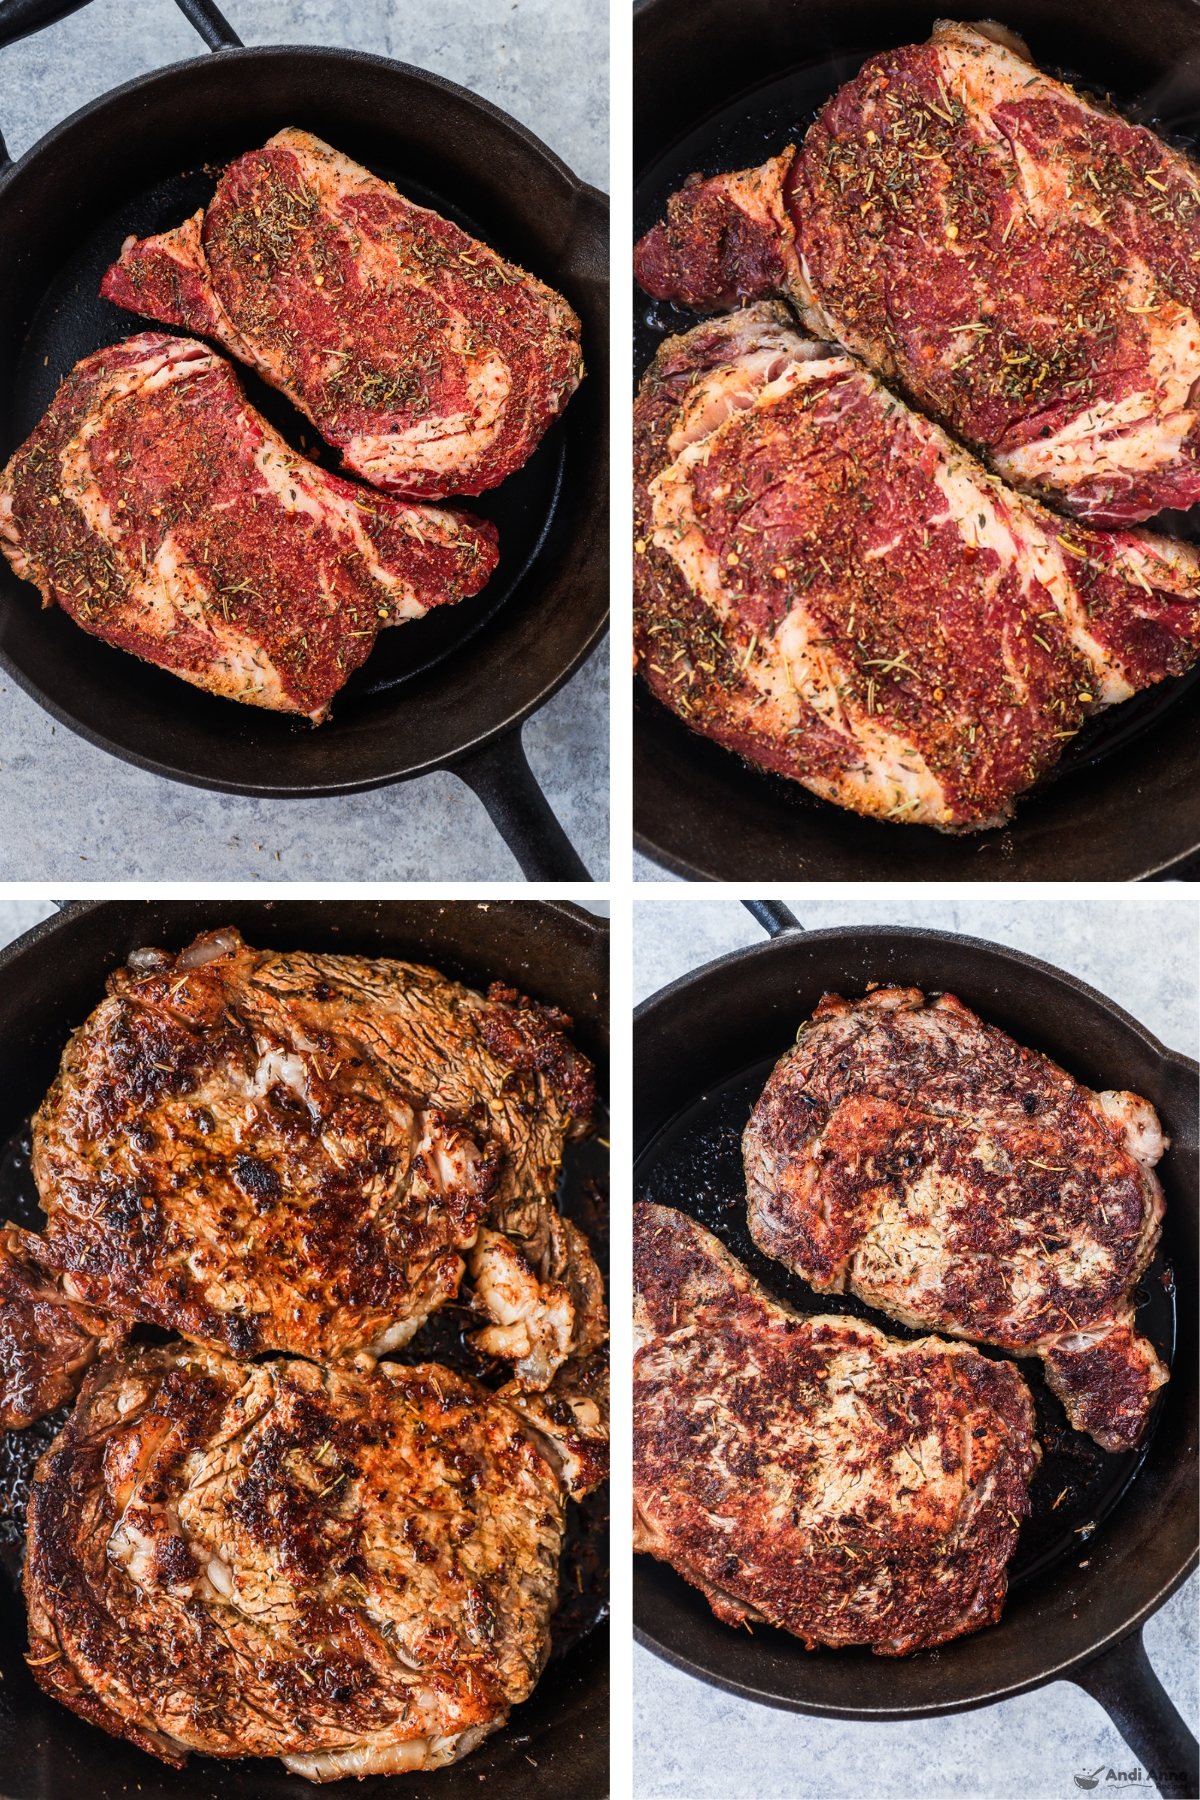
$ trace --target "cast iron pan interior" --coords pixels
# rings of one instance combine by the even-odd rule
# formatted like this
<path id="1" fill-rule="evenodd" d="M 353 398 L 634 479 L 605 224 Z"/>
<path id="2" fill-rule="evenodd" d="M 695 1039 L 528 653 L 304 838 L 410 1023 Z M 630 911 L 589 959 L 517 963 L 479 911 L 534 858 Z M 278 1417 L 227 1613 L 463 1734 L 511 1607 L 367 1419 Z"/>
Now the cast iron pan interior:
<path id="1" fill-rule="evenodd" d="M 499 979 L 573 1014 L 575 1040 L 596 1062 L 602 1090 L 607 1092 L 607 924 L 567 903 L 291 902 L 93 902 L 69 908 L 0 954 L 0 1214 L 37 1228 L 43 1222 L 28 1165 L 28 1118 L 49 1084 L 68 1034 L 102 998 L 105 976 L 141 944 L 181 948 L 199 931 L 233 923 L 255 947 L 293 947 L 421 960 L 475 987 Z M 550 1664 L 530 1700 L 513 1712 L 508 1726 L 461 1763 L 433 1773 L 333 1784 L 332 1791 L 385 1800 L 459 1800 L 482 1793 L 510 1800 L 554 1800 L 567 1791 L 595 1800 L 608 1791 L 607 1641 L 608 1487 L 578 1507 L 572 1502 Z M 138 1792 L 148 1800 L 217 1795 L 250 1800 L 299 1800 L 313 1789 L 273 1759 L 228 1763 L 194 1756 L 181 1774 L 92 1727 L 40 1693 L 22 1659 L 27 1643 L 23 1604 L 17 1591 L 29 1473 L 64 1413 L 25 1432 L 0 1433 L 0 1788 L 8 1800 L 109 1800 Z M 569 1147 L 559 1202 L 590 1236 L 607 1275 L 607 1181 L 605 1149 L 595 1137 Z M 498 1385 L 464 1341 L 467 1314 L 453 1307 L 429 1322 L 410 1346 L 404 1360 L 440 1359 Z"/>
<path id="2" fill-rule="evenodd" d="M 1139 1289 L 1138 1324 L 1168 1361 L 1182 1347 L 1144 1443 L 1136 1452 L 1112 1456 L 1072 1429 L 1033 1360 L 1019 1365 L 1034 1393 L 1044 1460 L 1031 1486 L 1033 1512 L 1022 1528 L 1010 1570 L 1010 1592 L 1000 1624 L 932 1651 L 886 1660 L 860 1649 L 806 1651 L 798 1640 L 767 1626 L 737 1633 L 716 1621 L 702 1596 L 664 1563 L 636 1558 L 635 1625 L 640 1641 L 698 1677 L 757 1700 L 805 1712 L 877 1720 L 926 1716 L 986 1704 L 1060 1676 L 1149 1615 L 1183 1579 L 1195 1560 L 1195 1288 L 1197 1099 L 1195 1065 L 1164 1050 L 1144 1029 L 1092 989 L 1034 959 L 976 940 L 917 930 L 846 929 L 786 935 L 698 971 L 640 1007 L 636 1035 L 635 1196 L 684 1210 L 717 1234 L 771 1292 L 806 1312 L 852 1312 L 897 1337 L 918 1336 L 850 1297 L 821 1296 L 755 1248 L 747 1230 L 740 1133 L 770 1071 L 825 991 L 859 997 L 871 982 L 953 991 L 985 1019 L 1051 1056 L 1089 1086 L 1131 1088 L 1155 1102 L 1174 1141 L 1160 1168 L 1168 1205 L 1161 1249 Z"/>
<path id="3" fill-rule="evenodd" d="M 104 749 L 178 780 L 254 794 L 322 794 L 367 788 L 427 770 L 523 718 L 569 676 L 599 636 L 607 607 L 602 553 L 605 203 L 524 129 L 478 98 L 428 73 L 372 56 L 340 50 L 224 50 L 135 81 L 79 112 L 37 144 L 0 185 L 0 241 L 6 243 L 9 293 L 0 304 L 10 351 L 0 374 L 0 459 L 5 459 L 43 416 L 62 376 L 84 355 L 154 325 L 99 298 L 99 281 L 127 236 L 172 228 L 209 200 L 220 168 L 289 123 L 312 131 L 564 292 L 582 318 L 588 378 L 525 467 L 484 497 L 451 502 L 495 520 L 502 540 L 500 565 L 481 595 L 380 635 L 370 659 L 335 700 L 331 722 L 319 728 L 210 696 L 83 633 L 60 609 L 39 610 L 35 589 L 0 567 L 0 658 L 28 691 L 60 719 Z M 286 399 L 238 365 L 250 399 L 297 449 L 337 471 L 339 461 Z"/>
<path id="4" fill-rule="evenodd" d="M 1099 715 L 1074 741 L 1041 792 L 1018 803 L 1017 821 L 1004 831 L 951 839 L 929 828 L 858 819 L 783 777 L 758 770 L 693 732 L 637 682 L 635 784 L 639 846 L 679 874 L 720 879 L 800 874 L 808 878 L 873 878 L 897 872 L 923 879 L 1001 879 L 1146 875 L 1200 845 L 1200 806 L 1136 804 L 1134 838 L 1115 845 L 1115 825 L 1099 823 L 1097 812 L 1112 805 L 1112 787 L 1147 769 L 1158 782 L 1189 779 L 1196 763 L 1182 752 L 1193 738 L 1200 678 L 1200 668 Z M 666 202 L 693 170 L 707 175 L 758 164 L 790 142 L 799 142 L 825 102 L 869 57 L 890 44 L 922 40 L 936 15 L 908 11 L 901 27 L 879 7 L 856 7 L 830 32 L 822 8 L 791 6 L 790 64 L 781 73 L 764 52 L 751 84 L 732 94 L 699 80 L 703 93 L 721 92 L 720 102 L 696 125 L 694 111 L 679 135 L 664 145 L 665 131 L 643 130 L 647 159 L 635 191 L 635 236 L 665 215 Z M 1126 110 L 1195 154 L 1200 136 L 1200 70 L 1168 92 L 1135 65 L 1110 74 L 1089 33 L 1076 40 L 1069 54 L 1042 21 L 1018 24 L 1021 7 L 1003 9 L 1003 18 L 1028 33 L 1035 61 L 1074 84 L 1127 103 Z M 634 372 L 639 379 L 663 338 L 694 326 L 697 314 L 653 299 L 634 286 Z M 643 114 L 652 113 L 650 71 L 674 22 L 670 0 L 653 0 L 637 14 L 647 59 L 636 75 Z M 1156 527 L 1200 542 L 1200 507 L 1187 514 L 1163 515 Z M 757 26 L 752 10 L 744 35 L 748 46 Z"/>

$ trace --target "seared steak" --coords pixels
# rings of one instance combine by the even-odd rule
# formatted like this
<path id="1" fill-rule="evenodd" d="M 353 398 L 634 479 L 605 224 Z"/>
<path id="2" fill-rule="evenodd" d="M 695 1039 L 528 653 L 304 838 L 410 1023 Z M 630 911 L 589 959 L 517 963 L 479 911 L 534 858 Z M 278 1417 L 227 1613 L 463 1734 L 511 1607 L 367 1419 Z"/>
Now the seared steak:
<path id="1" fill-rule="evenodd" d="M 73 1398 L 83 1373 L 99 1353 L 119 1347 L 125 1335 L 124 1327 L 70 1298 L 25 1252 L 18 1232 L 0 1234 L 0 1430 L 19 1430 Z"/>
<path id="2" fill-rule="evenodd" d="M 669 1562 L 705 1595 L 718 1618 L 733 1626 L 764 1619 L 815 1645 L 869 1645 L 877 1655 L 898 1655 L 939 1644 L 999 1619 L 1018 1522 L 1028 1513 L 1027 1484 L 1039 1460 L 1031 1398 L 1015 1367 L 930 1337 L 903 1344 L 850 1316 L 801 1317 L 769 1297 L 717 1240 L 681 1213 L 642 1204 L 635 1209 L 634 1501 L 636 1547 Z"/>
<path id="3" fill-rule="evenodd" d="M 483 492 L 523 465 L 582 378 L 578 319 L 563 298 L 432 211 L 413 205 L 392 187 L 306 132 L 286 129 L 226 169 L 211 203 L 178 229 L 140 241 L 130 238 L 101 285 L 105 297 L 142 315 L 215 338 L 286 394 L 344 454 L 345 466 L 380 488 L 426 499 Z"/>
<path id="4" fill-rule="evenodd" d="M 666 224 L 655 227 L 634 252 L 637 277 L 651 294 L 706 308 L 786 293 L 816 336 L 836 338 L 982 454 L 1006 480 L 1098 523 L 1126 523 L 1200 501 L 1200 172 L 1159 138 L 1034 70 L 1018 51 L 974 28 L 942 20 L 929 42 L 876 55 L 830 101 L 803 141 L 756 169 L 695 182 L 671 199 Z"/>
<path id="5" fill-rule="evenodd" d="M 444 1367 L 383 1365 L 368 1374 L 277 1359 L 250 1365 L 178 1345 L 106 1361 L 93 1370 L 63 1431 L 39 1463 L 29 1506 L 25 1581 L 30 1623 L 30 1667 L 42 1688 L 91 1722 L 180 1768 L 191 1750 L 219 1757 L 281 1756 L 289 1769 L 314 1781 L 439 1767 L 467 1753 L 530 1694 L 548 1653 L 566 1501 L 553 1458 L 510 1407 Z"/>
<path id="6" fill-rule="evenodd" d="M 66 378 L 45 417 L 0 476 L 0 547 L 15 571 L 92 634 L 220 696 L 321 721 L 332 697 L 369 654 L 378 631 L 479 591 L 497 563 L 495 527 L 462 513 L 415 505 L 366 492 L 298 456 L 246 401 L 236 374 L 223 359 L 199 343 L 148 333 L 89 356 Z"/>
<path id="7" fill-rule="evenodd" d="M 941 430 L 903 405 L 850 357 L 799 336 L 780 304 L 765 301 L 664 343 L 635 402 L 635 616 L 639 665 L 653 692 L 694 728 L 760 765 L 798 780 L 822 797 L 869 816 L 957 831 L 998 824 L 1011 813 L 1013 798 L 1046 775 L 1089 715 L 1193 664 L 1200 648 L 1200 549 L 1133 530 L 1102 532 L 1064 522 L 1002 484 Z"/>
<path id="8" fill-rule="evenodd" d="M 33 1169 L 48 1222 L 44 1237 L 20 1234 L 25 1252 L 60 1277 L 68 1296 L 123 1321 L 148 1321 L 235 1356 L 278 1350 L 327 1360 L 361 1348 L 377 1355 L 407 1342 L 432 1311 L 454 1297 L 484 1222 L 527 1288 L 521 1330 L 484 1348 L 511 1357 L 524 1386 L 544 1388 L 568 1354 L 585 1355 L 606 1336 L 600 1284 L 585 1238 L 557 1216 L 552 1199 L 566 1137 L 587 1130 L 594 1096 L 590 1066 L 564 1035 L 570 1019 L 501 988 L 489 1000 L 427 968 L 392 961 L 252 950 L 232 931 L 206 934 L 179 955 L 143 950 L 109 979 L 109 996 L 74 1035 L 34 1124 Z M 480 1309 L 500 1327 L 513 1323 L 481 1278 L 475 1288 Z"/>
<path id="9" fill-rule="evenodd" d="M 1153 1167 L 1166 1147 L 1154 1109 L 1133 1093 L 1088 1091 L 1048 1059 L 982 1022 L 951 994 L 929 1000 L 917 990 L 883 988 L 856 1002 L 827 995 L 771 1076 L 744 1132 L 750 1230 L 759 1246 L 824 1292 L 852 1292 L 901 1322 L 995 1345 L 1018 1356 L 1038 1356 L 1072 1423 L 1110 1451 L 1129 1449 L 1143 1432 L 1155 1391 L 1169 1378 L 1150 1343 L 1136 1332 L 1131 1290 L 1151 1261 L 1165 1208 Z"/>

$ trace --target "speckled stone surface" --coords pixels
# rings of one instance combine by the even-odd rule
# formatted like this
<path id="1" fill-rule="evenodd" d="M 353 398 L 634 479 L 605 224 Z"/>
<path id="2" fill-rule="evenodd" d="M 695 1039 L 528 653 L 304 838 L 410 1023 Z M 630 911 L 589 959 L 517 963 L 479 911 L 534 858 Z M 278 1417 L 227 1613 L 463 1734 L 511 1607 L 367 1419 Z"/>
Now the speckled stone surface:
<path id="1" fill-rule="evenodd" d="M 1139 1766 L 1097 1703 L 1068 1681 L 965 1715 L 911 1724 L 834 1723 L 754 1705 L 696 1681 L 636 1646 L 634 1650 L 634 1792 L 641 1800 L 905 1800 L 967 1797 L 971 1800 L 1079 1800 L 1074 1778 L 1103 1766 L 1098 1796 L 1119 1790 L 1106 1775 Z M 912 924 L 965 933 L 1016 947 L 1062 967 L 1111 996 L 1169 1045 L 1194 1056 L 1199 1048 L 1198 977 L 1200 918 L 1195 893 L 1180 888 L 1115 890 L 1099 899 L 1052 900 L 830 897 L 798 892 L 789 901 L 800 922 L 813 929 L 856 923 Z M 694 967 L 765 936 L 738 901 L 637 897 L 634 903 L 634 1001 L 638 1002 Z M 1192 1730 L 1200 1723 L 1197 1689 L 1199 1578 L 1193 1578 L 1149 1621 L 1144 1634 L 1150 1661 Z M 1134 1792 L 1154 1792 L 1143 1775 Z"/>
<path id="2" fill-rule="evenodd" d="M 521 880 L 517 865 L 471 790 L 444 772 L 359 796 L 315 801 L 265 802 L 189 788 L 141 772 L 92 747 L 52 720 L 10 680 L 0 677 L 0 879 Z M 485 96 L 533 130 L 583 178 L 603 189 L 608 171 L 608 6 L 600 0 L 357 0 L 228 0 L 222 10 L 245 44 L 319 43 L 375 52 L 426 67 Z M 14 157 L 79 107 L 127 79 L 205 51 L 201 41 L 170 0 L 95 0 L 84 10 L 0 52 L 0 128 Z M 524 748 L 549 800 L 594 878 L 608 876 L 608 661 L 602 647 L 524 730 Z"/>

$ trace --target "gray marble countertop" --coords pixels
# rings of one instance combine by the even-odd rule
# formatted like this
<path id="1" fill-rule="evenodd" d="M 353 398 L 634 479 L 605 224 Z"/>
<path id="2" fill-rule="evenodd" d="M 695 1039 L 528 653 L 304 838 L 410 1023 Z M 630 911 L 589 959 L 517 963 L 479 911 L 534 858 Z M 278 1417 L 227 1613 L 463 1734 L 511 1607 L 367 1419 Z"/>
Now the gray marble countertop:
<path id="1" fill-rule="evenodd" d="M 960 1800 L 1064 1800 L 1077 1795 L 1075 1772 L 1135 1770 L 1137 1763 L 1098 1704 L 1065 1681 L 979 1711 L 918 1723 L 874 1725 L 825 1721 L 758 1706 L 708 1686 L 634 1647 L 634 1792 L 639 1800 L 902 1800 Z M 1168 1045 L 1195 1057 L 1200 1049 L 1198 998 L 1200 919 L 1195 892 L 1177 888 L 1120 888 L 1099 897 L 1062 900 L 829 897 L 808 889 L 788 897 L 795 915 L 810 929 L 852 924 L 910 924 L 966 933 L 1019 948 L 1064 968 L 1115 999 Z M 764 932 L 735 900 L 700 900 L 693 893 L 669 898 L 634 897 L 634 1003 L 695 967 L 743 945 L 763 941 Z M 1154 1670 L 1193 1731 L 1200 1721 L 1197 1691 L 1199 1578 L 1193 1576 L 1149 1622 L 1143 1636 Z"/>
<path id="2" fill-rule="evenodd" d="M 147 774 L 100 751 L 55 722 L 6 677 L 0 676 L 0 811 L 6 826 L 0 846 L 0 880 L 521 880 L 517 865 L 473 793 L 448 772 L 356 796 L 287 802 L 257 800 L 187 787 Z M 221 0 L 224 13 L 245 44 L 315 43 L 374 52 L 423 66 L 482 95 L 528 126 L 582 178 L 604 189 L 608 178 L 608 6 L 601 0 L 354 0 Z M 94 0 L 90 7 L 0 51 L 0 128 L 14 158 L 74 110 L 127 79 L 207 51 L 171 0 Z M 593 877 L 608 876 L 608 663 L 603 646 L 523 729 L 528 761 Z"/>

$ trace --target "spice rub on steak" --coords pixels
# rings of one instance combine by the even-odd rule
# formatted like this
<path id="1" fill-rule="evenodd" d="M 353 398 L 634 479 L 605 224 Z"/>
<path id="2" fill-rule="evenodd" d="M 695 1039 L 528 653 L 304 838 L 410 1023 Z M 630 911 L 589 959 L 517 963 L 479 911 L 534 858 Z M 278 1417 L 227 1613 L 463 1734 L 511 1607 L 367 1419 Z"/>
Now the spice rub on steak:
<path id="1" fill-rule="evenodd" d="M 570 1019 L 503 989 L 490 1000 L 422 966 L 357 957 L 253 950 L 232 930 L 205 934 L 182 952 L 140 951 L 108 980 L 108 997 L 74 1034 L 34 1123 L 33 1171 L 48 1220 L 44 1235 L 16 1234 L 25 1253 L 56 1276 L 70 1297 L 118 1320 L 150 1322 L 239 1357 L 274 1349 L 326 1361 L 359 1349 L 377 1356 L 408 1342 L 431 1312 L 454 1298 L 485 1226 L 495 1245 L 474 1285 L 484 1333 L 515 1323 L 487 1286 L 486 1273 L 501 1254 L 522 1281 L 520 1328 L 484 1351 L 509 1357 L 523 1386 L 544 1389 L 568 1355 L 587 1356 L 607 1335 L 601 1284 L 585 1237 L 557 1215 L 553 1194 L 566 1138 L 587 1131 L 594 1095 L 590 1066 L 564 1035 Z"/>
<path id="2" fill-rule="evenodd" d="M 439 1767 L 468 1753 L 529 1695 L 546 1661 L 564 1529 L 565 1494 L 553 1453 L 510 1407 L 461 1375 L 436 1365 L 383 1364 L 367 1374 L 277 1358 L 250 1365 L 178 1344 L 118 1357 L 92 1370 L 66 1426 L 38 1464 L 29 1505 L 25 1577 L 32 1671 L 41 1688 L 92 1723 L 179 1768 L 192 1750 L 217 1757 L 280 1756 L 290 1771 L 318 1782 Z"/>
<path id="3" fill-rule="evenodd" d="M 308 133 L 288 128 L 227 168 L 208 207 L 174 230 L 139 241 L 131 237 L 101 283 L 104 297 L 143 316 L 215 338 L 287 395 L 343 455 L 345 466 L 380 488 L 424 499 L 482 493 L 523 465 L 583 378 L 579 321 L 564 298 L 439 215 L 409 202 L 392 187 Z"/>
<path id="4" fill-rule="evenodd" d="M 849 1316 L 802 1317 L 769 1297 L 716 1239 L 679 1212 L 645 1203 L 634 1208 L 634 1547 L 665 1560 L 701 1591 L 724 1624 L 766 1621 L 802 1637 L 807 1647 L 867 1645 L 878 1655 L 901 1655 L 947 1641 L 999 1620 L 1019 1521 L 1029 1512 L 1027 1485 L 1039 1460 L 1031 1396 L 1014 1366 L 930 1337 L 904 1344 Z"/>
<path id="5" fill-rule="evenodd" d="M 233 367 L 201 343 L 149 333 L 101 350 L 80 362 L 60 387 L 48 413 L 0 475 L 0 548 L 18 576 L 37 584 L 46 605 L 57 604 L 86 631 L 221 697 L 323 721 L 332 697 L 371 652 L 377 632 L 479 591 L 498 561 L 495 527 L 460 512 L 412 504 L 363 490 L 298 456 L 247 402 Z"/>
<path id="6" fill-rule="evenodd" d="M 694 728 L 756 764 L 798 780 L 821 797 L 868 816 L 956 831 L 996 826 L 1012 813 L 1014 798 L 1047 775 L 1088 716 L 1194 664 L 1200 649 L 1200 549 L 1131 529 L 1104 532 L 1063 521 L 1003 484 L 937 426 L 910 410 L 845 353 L 801 337 L 778 302 L 760 302 L 663 343 L 635 402 L 635 642 L 639 668 L 656 696 Z"/>
<path id="7" fill-rule="evenodd" d="M 827 994 L 771 1075 L 743 1138 L 750 1230 L 758 1246 L 823 1292 L 851 1292 L 903 1323 L 992 1344 L 1017 1356 L 1038 1356 L 1073 1425 L 1111 1452 L 1130 1449 L 1142 1435 L 1156 1390 L 1169 1378 L 1151 1343 L 1137 1332 L 1132 1290 L 1153 1256 L 1166 1206 L 1153 1168 L 1167 1147 L 1154 1108 L 1133 1093 L 1088 1091 L 1048 1059 L 979 1019 L 952 994 L 929 999 L 914 988 L 882 988 L 855 1002 Z"/>
<path id="8" fill-rule="evenodd" d="M 791 299 L 815 336 L 835 338 L 980 453 L 1003 478 L 1095 523 L 1122 524 L 1200 501 L 1200 171 L 1180 151 L 1038 71 L 1013 48 L 972 27 L 940 20 L 929 42 L 876 55 L 831 99 L 803 140 L 755 169 L 693 182 L 670 200 L 667 218 L 636 247 L 634 272 L 647 292 L 705 309 L 781 293 Z"/>

